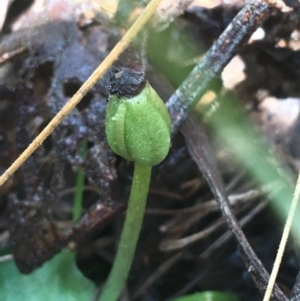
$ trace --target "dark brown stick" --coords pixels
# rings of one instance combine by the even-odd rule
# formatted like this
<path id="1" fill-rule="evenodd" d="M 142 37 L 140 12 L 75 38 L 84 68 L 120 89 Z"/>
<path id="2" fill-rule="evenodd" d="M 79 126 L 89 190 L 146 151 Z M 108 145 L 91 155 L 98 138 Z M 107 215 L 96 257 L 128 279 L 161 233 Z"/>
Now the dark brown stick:
<path id="1" fill-rule="evenodd" d="M 210 146 L 205 133 L 202 127 L 197 120 L 191 117 L 187 121 L 181 131 L 185 137 L 188 148 L 193 159 L 196 163 L 206 179 L 214 196 L 218 203 L 221 211 L 228 225 L 235 237 L 239 246 L 244 262 L 256 285 L 261 294 L 263 295 L 266 289 L 268 283 L 269 277 L 268 273 L 248 242 L 235 217 L 231 210 L 225 188 L 220 174 L 215 163 L 213 156 L 213 152 Z M 284 301 L 288 300 L 284 294 L 276 284 L 273 293 L 273 300 Z"/>
<path id="2" fill-rule="evenodd" d="M 200 98 L 204 94 L 209 83 L 217 76 L 240 49 L 249 39 L 256 29 L 262 25 L 266 21 L 270 14 L 270 9 L 267 4 L 261 1 L 252 1 L 244 7 L 236 16 L 218 39 L 213 45 L 200 62 L 200 63 L 196 65 L 190 74 L 186 79 L 170 98 L 166 104 L 172 119 L 173 131 L 173 135 L 177 133 L 179 129 L 183 124 L 187 117 L 188 113 L 196 104 Z"/>
<path id="3" fill-rule="evenodd" d="M 189 112 L 194 106 L 205 92 L 208 85 L 223 69 L 227 64 L 239 50 L 248 40 L 255 30 L 265 22 L 270 15 L 270 9 L 266 3 L 260 2 L 252 1 L 241 10 L 200 62 L 171 97 L 167 103 L 167 107 L 171 115 L 173 127 L 173 136 L 177 133 L 179 129 L 185 122 Z M 204 175 L 217 201 L 229 227 L 237 240 L 240 247 L 244 262 L 252 276 L 259 290 L 262 294 L 265 290 L 269 279 L 269 275 L 249 244 L 244 235 L 240 227 L 231 211 L 225 189 L 220 175 L 216 167 L 208 141 L 204 132 L 198 122 L 189 120 L 182 130 L 193 158 Z M 276 285 L 274 288 L 274 300 L 286 301 L 288 299 Z"/>
<path id="4" fill-rule="evenodd" d="M 290 301 L 300 301 L 300 272 L 299 272 L 296 278 L 296 281 L 293 287 L 291 294 Z"/>

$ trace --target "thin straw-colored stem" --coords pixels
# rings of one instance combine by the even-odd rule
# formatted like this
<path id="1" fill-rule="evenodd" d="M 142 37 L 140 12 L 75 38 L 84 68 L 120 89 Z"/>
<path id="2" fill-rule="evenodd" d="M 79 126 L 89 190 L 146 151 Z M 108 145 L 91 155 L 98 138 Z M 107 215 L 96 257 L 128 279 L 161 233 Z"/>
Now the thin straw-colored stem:
<path id="1" fill-rule="evenodd" d="M 139 235 L 144 215 L 147 196 L 148 194 L 151 172 L 152 167 L 149 166 L 145 166 L 135 163 L 134 177 L 127 209 L 125 222 L 123 228 L 115 260 L 111 271 L 102 293 L 100 297 L 99 301 L 116 301 L 121 293 L 129 273 L 132 263 Z"/>
<path id="2" fill-rule="evenodd" d="M 273 268 L 271 273 L 268 285 L 264 296 L 263 301 L 269 301 L 271 297 L 275 282 L 279 269 L 287 242 L 290 231 L 292 224 L 296 211 L 300 195 L 300 173 L 299 173 L 296 186 L 288 215 L 283 232 L 279 247 L 277 253 Z"/>
<path id="3" fill-rule="evenodd" d="M 3 174 L 0 178 L 0 186 L 2 186 L 11 176 L 45 140 L 63 120 L 76 106 L 81 100 L 103 75 L 118 57 L 126 48 L 154 13 L 156 8 L 161 0 L 151 0 L 134 24 L 130 28 L 109 54 L 76 93 L 57 114 L 37 137 L 33 141 L 15 161 Z"/>

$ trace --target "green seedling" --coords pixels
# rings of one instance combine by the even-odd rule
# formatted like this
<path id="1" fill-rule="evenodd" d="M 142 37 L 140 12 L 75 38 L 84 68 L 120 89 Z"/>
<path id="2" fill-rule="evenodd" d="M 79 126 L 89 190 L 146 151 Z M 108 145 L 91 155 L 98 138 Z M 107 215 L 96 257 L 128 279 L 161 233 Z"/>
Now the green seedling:
<path id="1" fill-rule="evenodd" d="M 119 296 L 123 288 L 132 264 L 133 258 L 143 219 L 149 187 L 152 166 L 158 164 L 167 156 L 170 145 L 171 121 L 167 110 L 162 100 L 145 79 L 144 74 L 123 68 L 114 71 L 111 79 L 110 94 L 107 107 L 105 124 L 106 128 L 106 133 L 109 145 L 117 154 L 131 161 L 134 161 L 134 175 L 128 205 L 126 216 L 115 260 L 106 284 L 100 297 L 100 301 L 115 301 Z"/>

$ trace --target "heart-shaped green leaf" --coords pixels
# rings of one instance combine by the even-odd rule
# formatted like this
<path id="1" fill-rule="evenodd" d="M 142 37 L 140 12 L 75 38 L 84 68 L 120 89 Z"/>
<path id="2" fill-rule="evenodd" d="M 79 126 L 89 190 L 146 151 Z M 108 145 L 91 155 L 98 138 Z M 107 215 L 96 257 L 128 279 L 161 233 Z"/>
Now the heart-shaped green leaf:
<path id="1" fill-rule="evenodd" d="M 171 300 L 173 301 L 239 301 L 239 298 L 234 295 L 230 293 L 213 291 L 204 291 L 206 292 L 202 292 L 184 296 Z"/>
<path id="2" fill-rule="evenodd" d="M 0 300 L 3 301 L 41 301 L 45 300 L 50 301 L 90 301 L 95 291 L 95 286 L 91 281 L 84 277 L 75 264 L 74 256 L 75 255 L 67 251 L 62 251 L 62 252 L 46 263 L 40 268 L 29 275 L 21 274 L 12 260 L 6 262 L 0 263 Z"/>

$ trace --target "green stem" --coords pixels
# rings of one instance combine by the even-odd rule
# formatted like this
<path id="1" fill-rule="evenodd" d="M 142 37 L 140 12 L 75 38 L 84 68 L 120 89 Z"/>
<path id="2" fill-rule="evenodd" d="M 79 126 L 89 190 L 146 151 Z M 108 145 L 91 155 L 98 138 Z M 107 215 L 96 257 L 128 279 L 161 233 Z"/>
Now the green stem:
<path id="1" fill-rule="evenodd" d="M 116 301 L 121 293 L 126 281 L 128 274 L 130 270 L 134 255 L 143 219 L 148 192 L 152 166 L 145 166 L 135 163 L 134 175 L 127 211 L 125 220 L 116 256 L 111 272 L 100 297 L 99 301 Z"/>
<path id="2" fill-rule="evenodd" d="M 76 185 L 74 198 L 73 211 L 73 222 L 75 222 L 80 218 L 82 209 L 82 204 L 84 188 L 84 177 L 85 179 L 84 173 L 80 170 L 77 171 L 76 180 Z"/>
<path id="3" fill-rule="evenodd" d="M 79 169 L 77 172 L 76 179 L 75 193 L 74 197 L 73 208 L 73 222 L 75 222 L 79 219 L 81 215 L 83 198 L 84 188 L 84 184 L 85 176 L 83 172 Z M 80 156 L 84 159 L 86 155 L 87 149 L 87 143 L 88 142 L 84 141 L 81 146 L 80 152 Z"/>

